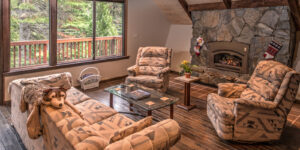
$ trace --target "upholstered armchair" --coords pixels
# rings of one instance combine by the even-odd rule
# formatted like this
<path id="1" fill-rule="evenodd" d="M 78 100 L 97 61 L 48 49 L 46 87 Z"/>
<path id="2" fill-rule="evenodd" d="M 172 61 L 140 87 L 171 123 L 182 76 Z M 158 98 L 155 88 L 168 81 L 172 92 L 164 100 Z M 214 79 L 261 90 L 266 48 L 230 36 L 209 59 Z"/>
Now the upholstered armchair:
<path id="1" fill-rule="evenodd" d="M 136 65 L 132 66 L 133 67 L 128 68 L 129 75 L 126 79 L 126 84 L 133 83 L 146 88 L 154 89 L 161 92 L 166 92 L 168 87 L 169 81 L 169 79 L 168 74 L 170 70 L 171 60 L 172 50 L 168 48 L 164 47 L 143 47 L 139 48 L 136 60 Z"/>
<path id="2" fill-rule="evenodd" d="M 222 83 L 218 85 L 218 94 L 209 94 L 207 98 L 207 113 L 209 118 L 217 132 L 218 136 L 226 140 L 249 142 L 258 142 L 271 141 L 280 139 L 281 134 L 286 124 L 287 117 L 295 100 L 298 89 L 300 78 L 300 74 L 286 66 L 278 62 L 272 61 L 261 61 L 257 66 L 251 78 L 246 84 Z"/>

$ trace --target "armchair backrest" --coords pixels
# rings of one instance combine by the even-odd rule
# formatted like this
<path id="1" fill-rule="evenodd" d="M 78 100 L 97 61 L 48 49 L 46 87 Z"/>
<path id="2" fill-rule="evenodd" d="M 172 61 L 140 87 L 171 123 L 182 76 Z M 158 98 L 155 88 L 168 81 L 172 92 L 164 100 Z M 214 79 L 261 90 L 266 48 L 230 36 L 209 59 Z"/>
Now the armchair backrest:
<path id="1" fill-rule="evenodd" d="M 157 75 L 161 69 L 168 67 L 170 67 L 171 61 L 172 50 L 168 48 L 164 47 L 140 47 L 138 51 L 136 62 L 137 67 L 138 65 L 139 71 L 138 69 L 139 74 L 148 75 Z"/>
<path id="2" fill-rule="evenodd" d="M 241 98 L 249 100 L 264 101 L 274 101 L 275 98 L 284 80 L 286 75 L 290 72 L 294 72 L 292 69 L 278 62 L 270 60 L 266 60 L 268 61 L 260 61 L 255 70 L 253 74 L 247 84 L 247 88 L 242 92 L 241 97 Z"/>

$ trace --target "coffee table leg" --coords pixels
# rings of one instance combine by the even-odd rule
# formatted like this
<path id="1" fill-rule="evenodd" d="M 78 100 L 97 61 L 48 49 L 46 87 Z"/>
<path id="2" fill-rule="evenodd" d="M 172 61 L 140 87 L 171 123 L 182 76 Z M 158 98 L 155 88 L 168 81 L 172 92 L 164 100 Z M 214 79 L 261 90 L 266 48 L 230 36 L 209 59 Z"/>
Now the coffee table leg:
<path id="1" fill-rule="evenodd" d="M 170 106 L 170 119 L 173 119 L 174 115 L 174 107 L 172 103 Z"/>
<path id="2" fill-rule="evenodd" d="M 131 102 L 129 105 L 129 110 L 132 112 L 134 110 L 132 109 L 133 105 Z"/>
<path id="3" fill-rule="evenodd" d="M 152 111 L 150 110 L 148 110 L 148 116 L 152 116 Z"/>
<path id="4" fill-rule="evenodd" d="M 110 107 L 113 108 L 113 95 L 114 94 L 110 93 Z"/>

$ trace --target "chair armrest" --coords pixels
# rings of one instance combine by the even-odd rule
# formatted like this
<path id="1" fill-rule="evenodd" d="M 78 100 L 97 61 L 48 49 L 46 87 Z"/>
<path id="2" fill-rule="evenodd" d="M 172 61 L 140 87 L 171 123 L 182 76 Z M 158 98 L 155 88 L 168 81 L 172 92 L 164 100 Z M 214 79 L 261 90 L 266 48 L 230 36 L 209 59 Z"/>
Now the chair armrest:
<path id="1" fill-rule="evenodd" d="M 157 75 L 159 79 L 160 78 L 161 78 L 166 74 L 170 72 L 170 67 L 165 67 L 167 68 L 163 68 L 160 72 L 159 71 Z"/>
<path id="2" fill-rule="evenodd" d="M 129 67 L 127 70 L 130 76 L 136 76 L 138 73 L 138 66 L 136 65 Z"/>
<path id="3" fill-rule="evenodd" d="M 232 98 L 239 98 L 242 92 L 246 89 L 247 85 L 245 84 L 229 83 L 222 83 L 218 84 L 218 95 L 223 96 L 221 97 Z"/>
<path id="4" fill-rule="evenodd" d="M 116 142 L 109 145 L 104 149 L 107 150 L 115 150 L 128 149 L 133 150 L 148 149 L 163 150 L 168 149 L 179 141 L 181 137 L 180 128 L 177 122 L 173 120 L 169 119 L 167 119 L 149 127 L 144 129 L 141 131 L 128 136 L 122 140 Z"/>
<path id="5" fill-rule="evenodd" d="M 252 107 L 264 109 L 275 109 L 277 107 L 277 103 L 276 102 L 268 101 L 258 101 L 252 100 L 240 99 L 236 99 L 234 102 L 236 106 L 239 105 L 244 105 L 250 107 L 248 106 Z"/>

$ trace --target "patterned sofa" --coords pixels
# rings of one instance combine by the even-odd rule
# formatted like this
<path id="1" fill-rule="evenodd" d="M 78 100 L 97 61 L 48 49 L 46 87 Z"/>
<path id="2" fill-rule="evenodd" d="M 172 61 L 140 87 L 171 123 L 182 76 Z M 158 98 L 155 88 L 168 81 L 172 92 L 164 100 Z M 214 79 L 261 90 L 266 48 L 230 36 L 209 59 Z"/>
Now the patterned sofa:
<path id="1" fill-rule="evenodd" d="M 26 126 L 27 117 L 30 112 L 31 104 L 26 104 L 26 109 L 29 110 L 22 114 L 20 107 L 21 107 L 22 96 L 25 88 L 21 81 L 27 80 L 29 79 L 20 79 L 12 82 L 11 81 L 9 89 L 11 96 L 11 118 L 13 124 L 20 136 L 24 144 L 28 150 L 40 150 L 44 149 L 51 150 L 61 149 L 92 150 L 127 150 L 153 149 L 157 150 L 164 149 L 168 149 L 176 143 L 180 138 L 180 127 L 176 121 L 169 119 L 160 122 L 152 126 L 152 118 L 146 118 L 136 122 L 125 116 L 117 112 L 113 109 L 89 97 L 76 89 L 72 87 L 67 92 L 67 96 L 66 100 L 73 104 L 81 113 L 81 116 L 68 106 L 64 105 L 62 109 L 56 109 L 50 106 L 40 105 L 40 117 L 43 127 L 42 136 L 37 139 L 33 139 L 29 138 Z M 42 77 L 32 78 L 34 81 L 49 85 L 50 86 L 63 86 L 61 81 L 66 79 L 61 77 L 66 74 L 67 76 L 68 83 L 72 78 L 70 73 L 65 73 L 61 74 L 56 74 Z"/>
<path id="2" fill-rule="evenodd" d="M 297 93 L 300 79 L 300 74 L 286 66 L 278 62 L 272 61 L 260 61 L 247 84 L 225 83 L 218 84 L 218 94 L 209 94 L 207 98 L 207 113 L 209 118 L 217 132 L 218 136 L 225 140 L 229 140 L 247 142 L 260 142 L 271 141 L 280 139 L 281 134 L 286 124 L 287 117 L 294 102 L 296 94 Z"/>
<path id="3" fill-rule="evenodd" d="M 136 60 L 136 65 L 132 66 L 133 67 L 128 68 L 129 75 L 126 79 L 126 83 L 133 83 L 137 85 L 142 86 L 145 88 L 149 88 L 157 90 L 161 92 L 166 92 L 168 87 L 169 81 L 169 79 L 168 74 L 170 70 L 171 62 L 172 50 L 165 47 L 143 47 L 139 48 Z"/>

